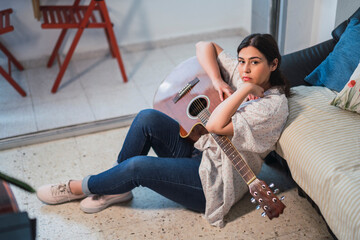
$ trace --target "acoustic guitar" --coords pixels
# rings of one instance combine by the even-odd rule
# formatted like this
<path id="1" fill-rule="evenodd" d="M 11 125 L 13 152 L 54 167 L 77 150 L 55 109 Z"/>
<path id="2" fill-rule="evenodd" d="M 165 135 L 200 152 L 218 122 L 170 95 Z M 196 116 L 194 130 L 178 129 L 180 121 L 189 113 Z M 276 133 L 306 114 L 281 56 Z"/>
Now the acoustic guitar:
<path id="1" fill-rule="evenodd" d="M 214 109 L 221 101 L 219 97 L 218 92 L 214 89 L 211 81 L 200 65 L 195 56 L 185 61 L 176 67 L 166 78 L 160 85 L 155 95 L 153 105 L 154 109 L 161 111 L 179 122 L 180 126 L 180 136 L 194 142 L 203 134 L 207 133 L 205 127 L 211 113 Z M 283 213 L 285 206 L 278 198 L 265 182 L 257 178 L 251 169 L 234 146 L 228 137 L 210 133 L 220 147 L 232 163 L 237 171 L 248 185 L 250 193 L 253 197 L 252 202 L 258 202 L 258 208 L 265 210 L 262 214 L 263 217 L 267 216 L 271 219 L 278 216 Z"/>

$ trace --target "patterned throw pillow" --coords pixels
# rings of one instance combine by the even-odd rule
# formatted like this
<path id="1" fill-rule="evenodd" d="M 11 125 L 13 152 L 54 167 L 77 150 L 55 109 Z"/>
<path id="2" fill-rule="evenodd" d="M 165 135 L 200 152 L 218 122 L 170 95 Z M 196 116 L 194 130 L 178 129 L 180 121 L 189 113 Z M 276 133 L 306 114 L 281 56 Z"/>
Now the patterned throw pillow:
<path id="1" fill-rule="evenodd" d="M 356 112 L 360 114 L 360 62 L 357 67 L 351 76 L 350 79 L 343 89 L 342 89 L 332 101 L 330 104 L 341 108 L 347 110 L 354 112 Z"/>

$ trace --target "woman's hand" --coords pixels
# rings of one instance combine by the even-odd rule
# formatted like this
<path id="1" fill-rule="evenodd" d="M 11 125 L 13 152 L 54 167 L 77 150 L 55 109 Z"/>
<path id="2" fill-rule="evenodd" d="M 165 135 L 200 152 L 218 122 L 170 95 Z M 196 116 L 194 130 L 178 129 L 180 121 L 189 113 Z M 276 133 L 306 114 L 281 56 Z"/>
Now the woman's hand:
<path id="1" fill-rule="evenodd" d="M 246 82 L 241 85 L 240 84 L 240 88 L 245 88 L 248 92 L 249 93 L 247 98 L 248 100 L 252 100 L 260 98 L 264 96 L 264 89 L 258 85 L 252 83 Z"/>
<path id="2" fill-rule="evenodd" d="M 218 93 L 221 101 L 225 100 L 224 99 L 224 97 L 228 97 L 234 92 L 232 88 L 226 83 L 222 80 L 217 80 L 219 81 L 213 81 L 213 85 L 215 89 Z"/>
<path id="3" fill-rule="evenodd" d="M 250 93 L 246 99 L 246 101 L 254 100 L 260 98 L 258 97 L 257 97 L 251 94 Z"/>
<path id="4" fill-rule="evenodd" d="M 201 41 L 196 44 L 196 55 L 199 62 L 202 67 L 212 81 L 213 85 L 215 89 L 218 93 L 222 102 L 224 99 L 224 94 L 228 97 L 234 92 L 229 85 L 224 82 L 222 78 L 217 60 L 218 55 L 224 50 L 220 46 L 215 43 L 211 42 L 205 42 Z"/>

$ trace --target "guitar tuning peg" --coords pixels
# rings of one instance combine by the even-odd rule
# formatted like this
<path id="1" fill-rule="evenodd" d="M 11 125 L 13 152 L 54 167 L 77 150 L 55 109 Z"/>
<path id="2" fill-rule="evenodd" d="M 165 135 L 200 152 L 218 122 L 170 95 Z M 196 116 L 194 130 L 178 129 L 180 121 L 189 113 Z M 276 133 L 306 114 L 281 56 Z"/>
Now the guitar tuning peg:
<path id="1" fill-rule="evenodd" d="M 279 193 L 279 189 L 276 189 L 273 191 L 274 193 L 275 194 Z"/>
<path id="2" fill-rule="evenodd" d="M 264 212 L 260 215 L 263 217 L 267 216 L 266 215 L 266 213 Z"/>
<path id="3" fill-rule="evenodd" d="M 269 187 L 272 188 L 276 185 L 274 183 L 270 183 Z"/>
<path id="4" fill-rule="evenodd" d="M 259 205 L 258 205 L 256 206 L 256 210 L 258 210 L 262 207 Z"/>
<path id="5" fill-rule="evenodd" d="M 256 202 L 255 198 L 252 198 L 250 199 L 251 203 L 255 204 Z"/>
<path id="6" fill-rule="evenodd" d="M 285 196 L 281 196 L 280 200 L 283 201 L 285 198 Z"/>

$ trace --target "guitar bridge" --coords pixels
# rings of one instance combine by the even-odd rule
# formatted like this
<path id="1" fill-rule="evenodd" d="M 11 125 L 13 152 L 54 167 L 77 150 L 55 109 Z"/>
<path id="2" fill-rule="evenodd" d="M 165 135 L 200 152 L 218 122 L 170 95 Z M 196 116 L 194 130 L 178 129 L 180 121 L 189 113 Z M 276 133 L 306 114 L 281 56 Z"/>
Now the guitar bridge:
<path id="1" fill-rule="evenodd" d="M 195 78 L 195 79 L 186 84 L 177 94 L 172 100 L 175 104 L 176 103 L 188 92 L 200 81 L 198 78 Z"/>

